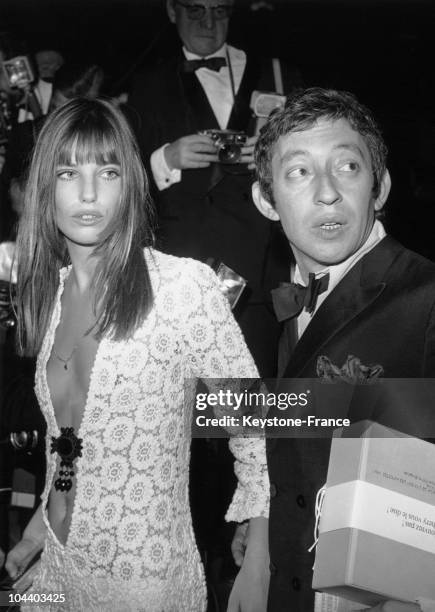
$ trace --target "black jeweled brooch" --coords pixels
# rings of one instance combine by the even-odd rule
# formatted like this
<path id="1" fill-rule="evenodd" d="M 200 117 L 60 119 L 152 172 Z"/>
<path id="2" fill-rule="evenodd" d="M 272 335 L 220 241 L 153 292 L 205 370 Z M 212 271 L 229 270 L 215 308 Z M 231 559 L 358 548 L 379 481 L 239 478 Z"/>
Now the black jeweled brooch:
<path id="1" fill-rule="evenodd" d="M 65 468 L 59 470 L 59 477 L 54 483 L 55 489 L 61 491 L 69 491 L 72 486 L 72 482 L 71 477 L 74 476 L 73 465 L 73 461 L 78 457 L 82 457 L 82 439 L 75 435 L 73 427 L 61 427 L 61 435 L 57 437 L 52 436 L 51 449 L 51 453 L 57 452 L 61 459 L 60 468 Z"/>

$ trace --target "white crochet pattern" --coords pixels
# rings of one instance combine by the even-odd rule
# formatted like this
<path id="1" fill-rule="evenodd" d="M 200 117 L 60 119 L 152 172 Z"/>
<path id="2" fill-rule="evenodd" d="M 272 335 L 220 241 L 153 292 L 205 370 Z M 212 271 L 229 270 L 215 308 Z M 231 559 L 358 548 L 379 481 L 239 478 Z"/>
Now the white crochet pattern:
<path id="1" fill-rule="evenodd" d="M 131 340 L 119 342 L 104 337 L 98 347 L 82 422 L 77 435 L 83 439 L 83 456 L 76 461 L 77 487 L 69 535 L 65 547 L 60 543 L 49 526 L 45 509 L 43 515 L 48 533 L 39 571 L 32 587 L 33 593 L 65 592 L 66 604 L 44 605 L 43 610 L 87 611 L 204 612 L 206 605 L 205 579 L 192 528 L 188 492 L 192 405 L 186 402 L 184 381 L 191 378 L 188 396 L 192 396 L 196 378 L 239 377 L 257 377 L 257 371 L 213 272 L 201 263 L 148 250 L 146 254 L 154 295 L 154 305 L 145 322 Z M 253 516 L 267 516 L 269 487 L 266 464 L 264 439 L 232 439 L 231 446 L 236 456 L 236 471 L 240 481 L 226 519 L 240 521 Z M 47 422 L 47 479 L 42 501 L 45 508 L 56 469 L 56 458 L 49 452 L 51 437 L 60 435 L 50 399 L 46 371 L 61 313 L 61 295 L 69 269 L 62 269 L 53 315 L 37 363 L 36 386 L 37 397 Z"/>

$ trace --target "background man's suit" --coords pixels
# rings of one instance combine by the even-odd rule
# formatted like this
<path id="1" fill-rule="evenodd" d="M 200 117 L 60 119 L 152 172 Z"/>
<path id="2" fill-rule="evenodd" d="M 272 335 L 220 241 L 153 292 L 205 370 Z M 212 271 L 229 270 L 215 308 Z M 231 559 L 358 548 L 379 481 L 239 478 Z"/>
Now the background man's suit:
<path id="1" fill-rule="evenodd" d="M 435 377 L 435 264 L 405 249 L 391 238 L 387 236 L 357 263 L 331 292 L 321 305 L 296 346 L 283 373 L 284 378 L 316 378 L 317 357 L 324 355 L 341 368 L 350 354 L 358 357 L 364 365 L 381 364 L 386 378 L 410 378 Z M 314 594 L 311 588 L 314 553 L 307 552 L 313 541 L 315 496 L 320 487 L 325 483 L 331 440 L 299 439 L 267 439 L 267 450 L 271 485 L 270 540 L 271 578 L 269 597 L 269 612 L 307 612 L 313 609 Z M 376 415 L 364 414 L 365 419 Z"/>
<path id="2" fill-rule="evenodd" d="M 278 271 L 287 259 L 279 250 L 287 250 L 286 241 L 271 240 L 272 224 L 256 210 L 251 197 L 252 174 L 245 165 L 231 165 L 213 164 L 207 168 L 182 170 L 182 180 L 162 191 L 153 191 L 158 210 L 160 248 L 172 254 L 191 257 L 204 261 L 211 257 L 223 262 L 248 280 L 250 294 L 247 307 L 242 303 L 235 313 L 257 365 L 264 375 L 273 375 L 276 370 L 275 364 L 279 330 L 270 306 L 270 289 L 278 283 Z M 150 72 L 138 77 L 129 100 L 133 128 L 137 136 L 145 164 L 148 169 L 151 153 L 166 143 L 172 142 L 183 136 L 219 126 L 205 93 L 195 73 L 183 72 L 184 55 L 180 52 L 178 56 L 161 61 Z M 254 123 L 249 105 L 251 93 L 256 89 L 273 91 L 274 87 L 271 64 L 247 56 L 246 65 L 227 128 L 254 134 Z"/>

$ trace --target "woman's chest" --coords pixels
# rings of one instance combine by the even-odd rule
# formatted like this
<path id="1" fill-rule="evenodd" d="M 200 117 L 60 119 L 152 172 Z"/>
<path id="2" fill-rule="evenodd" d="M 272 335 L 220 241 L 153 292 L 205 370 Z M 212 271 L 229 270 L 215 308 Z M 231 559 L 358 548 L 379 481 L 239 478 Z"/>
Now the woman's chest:
<path id="1" fill-rule="evenodd" d="M 59 354 L 54 346 L 47 363 L 47 383 L 56 421 L 59 427 L 71 426 L 78 430 L 82 421 L 88 396 L 92 372 L 98 348 L 98 344 L 92 336 L 88 335 L 75 345 L 69 354 Z"/>
<path id="2" fill-rule="evenodd" d="M 60 317 L 53 334 L 51 349 L 47 350 L 47 362 L 46 369 L 48 389 L 56 421 L 59 427 L 73 426 L 77 430 L 81 424 L 89 391 L 91 376 L 98 348 L 98 343 L 92 330 L 95 329 L 95 311 L 91 295 L 87 295 L 71 300 L 71 289 L 67 287 L 62 297 Z"/>

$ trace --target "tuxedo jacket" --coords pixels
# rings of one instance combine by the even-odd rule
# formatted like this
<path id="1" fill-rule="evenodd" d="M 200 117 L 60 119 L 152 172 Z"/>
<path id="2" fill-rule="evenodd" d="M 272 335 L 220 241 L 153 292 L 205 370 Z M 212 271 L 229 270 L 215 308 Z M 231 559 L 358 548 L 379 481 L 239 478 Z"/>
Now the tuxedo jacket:
<path id="1" fill-rule="evenodd" d="M 267 259 L 274 256 L 271 235 L 273 225 L 259 213 L 252 202 L 251 191 L 253 176 L 246 165 L 215 163 L 204 169 L 183 170 L 181 181 L 162 191 L 153 190 L 158 210 L 160 248 L 175 255 L 189 256 L 204 261 L 211 257 L 222 261 L 247 279 L 252 290 L 264 289 L 263 298 L 274 285 L 274 275 L 278 265 L 279 254 L 266 271 Z M 129 98 L 130 115 L 133 128 L 137 136 L 145 164 L 148 169 L 151 153 L 165 144 L 206 129 L 220 129 L 204 90 L 195 74 L 183 72 L 184 56 L 181 51 L 177 56 L 160 61 L 152 70 L 137 76 Z M 252 91 L 258 89 L 274 91 L 272 66 L 249 55 L 227 128 L 253 134 L 255 125 L 249 105 Z"/>
<path id="2" fill-rule="evenodd" d="M 283 374 L 283 378 L 315 378 L 318 356 L 327 356 L 335 365 L 342 367 L 349 355 L 357 356 L 364 365 L 381 364 L 386 378 L 435 378 L 435 264 L 408 250 L 387 236 L 367 254 L 357 262 L 321 304 L 304 333 L 296 344 Z M 315 496 L 326 480 L 330 446 L 330 439 L 279 439 L 267 438 L 268 463 L 271 485 L 270 532 L 271 581 L 269 595 L 269 612 L 308 612 L 313 610 L 314 594 L 311 588 L 314 554 L 307 551 L 313 543 Z M 372 412 L 359 416 L 378 420 Z M 424 429 L 418 432 L 424 438 Z"/>

